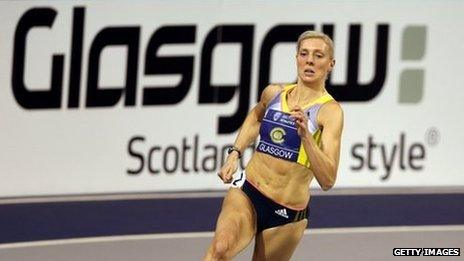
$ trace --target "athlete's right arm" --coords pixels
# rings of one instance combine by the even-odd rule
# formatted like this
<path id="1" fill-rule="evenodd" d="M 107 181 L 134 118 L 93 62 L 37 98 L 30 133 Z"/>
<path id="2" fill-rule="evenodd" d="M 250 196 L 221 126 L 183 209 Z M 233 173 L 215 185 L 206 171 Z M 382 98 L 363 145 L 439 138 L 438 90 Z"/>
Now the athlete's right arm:
<path id="1" fill-rule="evenodd" d="M 262 118 L 263 118 L 268 104 L 273 98 L 278 93 L 282 90 L 282 86 L 278 85 L 268 85 L 263 91 L 261 95 L 260 100 L 248 114 L 243 123 L 240 129 L 236 139 L 233 146 L 237 148 L 242 153 L 248 145 L 255 141 L 258 136 Z M 234 151 L 228 155 L 228 156 L 218 175 L 222 179 L 224 183 L 230 183 L 232 180 L 232 176 L 236 171 L 238 167 L 238 161 L 239 153 Z"/>

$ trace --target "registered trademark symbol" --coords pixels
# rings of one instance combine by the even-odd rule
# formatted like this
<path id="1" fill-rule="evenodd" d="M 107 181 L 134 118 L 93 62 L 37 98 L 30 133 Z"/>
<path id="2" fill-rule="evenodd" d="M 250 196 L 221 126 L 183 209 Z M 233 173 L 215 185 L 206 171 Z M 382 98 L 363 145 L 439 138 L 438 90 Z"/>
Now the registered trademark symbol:
<path id="1" fill-rule="evenodd" d="M 425 138 L 428 145 L 432 146 L 436 146 L 439 142 L 440 138 L 440 134 L 437 128 L 433 127 L 431 127 L 426 131 Z"/>

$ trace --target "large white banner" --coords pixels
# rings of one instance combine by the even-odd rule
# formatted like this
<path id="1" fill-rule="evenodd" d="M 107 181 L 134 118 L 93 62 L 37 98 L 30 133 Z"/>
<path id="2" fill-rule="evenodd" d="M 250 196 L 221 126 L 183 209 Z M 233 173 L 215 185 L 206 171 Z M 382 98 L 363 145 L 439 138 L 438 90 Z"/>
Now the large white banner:
<path id="1" fill-rule="evenodd" d="M 346 115 L 340 165 L 336 187 L 381 187 L 464 186 L 464 169 L 460 163 L 464 150 L 463 122 L 459 114 L 463 111 L 464 90 L 461 80 L 464 56 L 463 3 L 458 1 L 242 1 L 1 1 L 0 6 L 0 145 L 0 197 L 102 193 L 217 190 L 224 189 L 216 175 L 224 154 L 224 148 L 234 141 L 237 131 L 247 112 L 256 102 L 259 91 L 269 82 L 291 82 L 295 80 L 295 40 L 302 31 L 313 28 L 334 36 L 337 63 L 327 87 L 341 103 Z M 244 165 L 252 152 L 251 147 L 245 154 Z"/>

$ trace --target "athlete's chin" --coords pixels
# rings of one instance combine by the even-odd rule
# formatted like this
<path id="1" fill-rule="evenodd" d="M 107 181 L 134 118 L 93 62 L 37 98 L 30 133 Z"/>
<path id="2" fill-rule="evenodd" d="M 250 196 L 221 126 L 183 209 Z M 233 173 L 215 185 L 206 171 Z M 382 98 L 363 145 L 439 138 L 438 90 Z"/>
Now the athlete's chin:
<path id="1" fill-rule="evenodd" d="M 317 77 L 302 77 L 300 78 L 302 82 L 306 85 L 312 85 L 321 83 L 321 79 Z"/>
<path id="2" fill-rule="evenodd" d="M 321 75 L 313 73 L 314 74 L 304 74 L 304 73 L 299 75 L 299 79 L 304 83 L 307 83 L 312 84 L 317 83 L 321 81 Z"/>

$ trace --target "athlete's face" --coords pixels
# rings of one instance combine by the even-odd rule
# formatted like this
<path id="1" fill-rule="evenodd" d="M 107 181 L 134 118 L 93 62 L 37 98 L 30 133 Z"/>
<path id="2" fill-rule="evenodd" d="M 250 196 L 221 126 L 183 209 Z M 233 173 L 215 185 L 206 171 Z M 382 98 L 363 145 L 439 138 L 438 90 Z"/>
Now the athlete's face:
<path id="1" fill-rule="evenodd" d="M 329 50 L 329 46 L 322 39 L 316 38 L 310 38 L 302 41 L 296 56 L 297 63 L 298 77 L 299 80 L 306 84 L 320 84 L 324 82 L 328 74 L 333 68 L 335 64 L 335 60 L 331 56 Z"/>

